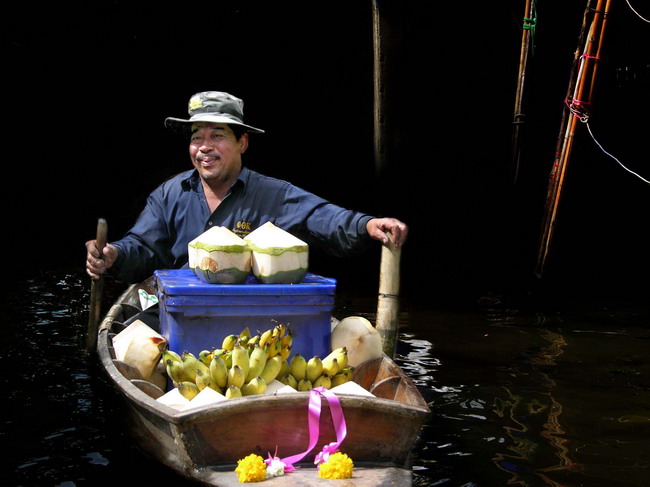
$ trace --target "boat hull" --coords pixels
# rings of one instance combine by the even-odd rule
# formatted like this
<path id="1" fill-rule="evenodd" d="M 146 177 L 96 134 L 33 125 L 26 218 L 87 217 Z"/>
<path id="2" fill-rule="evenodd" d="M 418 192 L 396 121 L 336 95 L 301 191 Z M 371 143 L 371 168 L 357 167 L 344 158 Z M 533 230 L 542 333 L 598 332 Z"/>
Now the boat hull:
<path id="1" fill-rule="evenodd" d="M 309 392 L 251 396 L 226 400 L 213 405 L 178 411 L 155 400 L 161 394 L 146 383 L 130 377 L 123 364 L 116 360 L 112 346 L 112 324 L 124 318 L 131 310 L 129 305 L 115 304 L 100 327 L 97 348 L 101 363 L 115 391 L 120 397 L 125 408 L 124 421 L 129 434 L 143 451 L 153 458 L 189 478 L 210 485 L 228 485 L 228 479 L 237 479 L 233 471 L 239 459 L 254 453 L 266 458 L 269 453 L 284 457 L 305 452 L 309 443 L 309 431 L 307 423 Z M 355 477 L 362 481 L 364 471 L 368 481 L 379 481 L 377 475 L 388 481 L 399 478 L 400 482 L 385 485 L 410 485 L 410 452 L 430 411 L 413 383 L 390 358 L 384 356 L 360 365 L 355 371 L 354 380 L 379 397 L 371 397 L 342 394 L 338 396 L 344 412 L 348 432 L 341 449 L 355 462 Z M 326 444 L 337 440 L 327 401 L 323 399 L 320 420 L 320 434 L 318 443 L 301 465 L 301 476 L 313 469 L 313 457 Z M 286 476 L 274 481 L 286 486 Z M 308 478 L 316 482 L 317 476 L 315 471 Z M 383 485 L 383 481 L 370 485 Z M 292 473 L 293 482 L 298 478 Z M 311 485 L 301 481 L 300 485 Z"/>

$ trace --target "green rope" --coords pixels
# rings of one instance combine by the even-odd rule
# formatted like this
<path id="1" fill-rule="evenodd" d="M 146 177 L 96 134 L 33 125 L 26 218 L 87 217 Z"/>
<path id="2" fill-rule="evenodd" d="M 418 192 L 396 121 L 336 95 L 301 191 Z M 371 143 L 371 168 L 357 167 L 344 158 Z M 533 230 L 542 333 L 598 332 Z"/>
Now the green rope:
<path id="1" fill-rule="evenodd" d="M 532 39 L 531 45 L 534 50 L 535 44 L 535 31 L 537 23 L 537 15 L 536 4 L 535 0 L 533 0 L 531 9 L 532 17 L 524 17 L 523 28 L 525 30 L 529 30 L 531 34 L 531 41 Z"/>

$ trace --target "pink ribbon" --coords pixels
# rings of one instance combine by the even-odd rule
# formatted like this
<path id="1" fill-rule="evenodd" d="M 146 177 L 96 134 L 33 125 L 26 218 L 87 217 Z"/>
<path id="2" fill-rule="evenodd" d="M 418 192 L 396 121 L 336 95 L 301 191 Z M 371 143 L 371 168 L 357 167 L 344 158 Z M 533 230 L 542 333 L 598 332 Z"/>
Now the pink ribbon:
<path id="1" fill-rule="evenodd" d="M 308 423 L 310 440 L 307 450 L 299 454 L 290 456 L 281 460 L 289 470 L 294 470 L 293 464 L 303 459 L 316 445 L 318 441 L 320 432 L 321 395 L 328 401 L 336 435 L 337 441 L 326 445 L 320 453 L 316 455 L 314 463 L 318 464 L 327 461 L 329 455 L 337 451 L 347 434 L 347 430 L 341 404 L 335 394 L 329 391 L 324 387 L 317 387 L 310 390 L 310 398 L 308 408 Z M 266 461 L 268 465 L 273 458 L 269 455 L 269 459 Z"/>

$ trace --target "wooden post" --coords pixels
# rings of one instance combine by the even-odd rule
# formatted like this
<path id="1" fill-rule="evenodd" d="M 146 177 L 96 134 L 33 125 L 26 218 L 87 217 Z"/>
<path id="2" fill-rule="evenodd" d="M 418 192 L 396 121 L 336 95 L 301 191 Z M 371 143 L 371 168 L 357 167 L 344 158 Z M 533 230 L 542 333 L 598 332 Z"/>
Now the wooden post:
<path id="1" fill-rule="evenodd" d="M 387 177 L 389 138 L 394 135 L 389 123 L 390 102 L 392 97 L 391 86 L 391 78 L 395 71 L 393 64 L 398 55 L 395 46 L 399 31 L 391 24 L 398 21 L 398 12 L 389 9 L 390 2 L 382 4 L 376 0 L 372 0 L 373 34 L 373 83 L 374 101 L 373 114 L 375 171 L 379 180 Z M 389 242 L 382 247 L 376 327 L 382 339 L 384 352 L 390 357 L 394 356 L 398 333 L 399 291 L 399 272 L 401 249 L 394 246 L 390 233 Z"/>
<path id="2" fill-rule="evenodd" d="M 377 0 L 372 0 L 373 38 L 373 126 L 375 171 L 378 178 L 387 177 L 387 171 L 390 164 L 389 157 L 389 152 L 398 137 L 390 115 L 398 105 L 395 83 L 398 70 L 399 54 L 400 31 L 399 26 L 401 17 L 397 7 L 391 6 L 391 2 L 381 2 Z"/>
<path id="3" fill-rule="evenodd" d="M 386 244 L 382 246 L 380 270 L 377 314 L 376 327 L 382 339 L 384 353 L 392 358 L 394 357 L 398 335 L 399 294 L 400 290 L 400 268 L 401 248 L 395 247 L 392 235 L 389 233 L 389 240 Z"/>
<path id="4" fill-rule="evenodd" d="M 382 37 L 382 31 L 383 29 L 382 20 L 376 0 L 372 0 L 373 27 L 373 121 L 374 151 L 375 169 L 377 174 L 381 173 L 385 166 L 384 125 L 384 112 L 385 106 L 383 102 L 384 96 L 384 80 L 383 71 L 384 63 Z"/>
<path id="5" fill-rule="evenodd" d="M 93 279 L 91 283 L 91 289 L 90 304 L 86 346 L 86 352 L 89 354 L 96 350 L 98 327 L 100 319 L 101 309 L 101 305 L 103 290 L 103 275 L 97 279 Z M 105 219 L 100 218 L 97 225 L 96 244 L 100 252 L 100 258 L 103 258 L 102 250 L 106 244 L 107 238 L 107 223 Z"/>

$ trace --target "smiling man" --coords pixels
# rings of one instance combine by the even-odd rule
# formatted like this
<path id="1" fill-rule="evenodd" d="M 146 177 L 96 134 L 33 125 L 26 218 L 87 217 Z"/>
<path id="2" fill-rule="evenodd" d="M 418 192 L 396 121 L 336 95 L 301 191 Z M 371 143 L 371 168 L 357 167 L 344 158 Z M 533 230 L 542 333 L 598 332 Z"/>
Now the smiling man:
<path id="1" fill-rule="evenodd" d="M 94 280 L 109 269 L 117 278 L 127 282 L 139 282 L 150 276 L 157 269 L 181 268 L 187 265 L 187 243 L 213 226 L 224 226 L 242 237 L 268 221 L 329 254 L 342 257 L 353 255 L 368 248 L 373 239 L 386 243 L 387 231 L 393 234 L 395 245 L 400 246 L 407 240 L 408 226 L 395 218 L 378 218 L 338 206 L 288 182 L 263 175 L 244 166 L 242 157 L 249 145 L 249 133 L 265 132 L 244 123 L 242 100 L 225 92 L 209 91 L 195 94 L 189 101 L 189 119 L 167 118 L 164 124 L 169 128 L 189 135 L 189 153 L 193 168 L 166 181 L 150 194 L 145 207 L 134 225 L 122 239 L 108 244 L 102 249 L 102 260 L 94 239 L 86 242 L 87 255 L 86 270 Z"/>
<path id="2" fill-rule="evenodd" d="M 230 188 L 235 182 L 242 169 L 242 155 L 248 147 L 248 133 L 240 133 L 239 138 L 228 125 L 205 122 L 192 124 L 189 150 L 192 163 L 200 175 L 203 188 L 210 211 L 214 211 L 227 194 Z"/>

